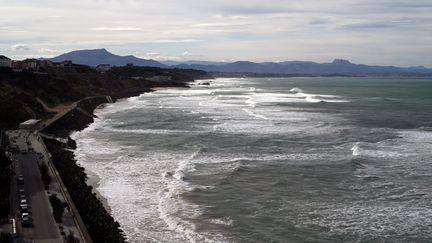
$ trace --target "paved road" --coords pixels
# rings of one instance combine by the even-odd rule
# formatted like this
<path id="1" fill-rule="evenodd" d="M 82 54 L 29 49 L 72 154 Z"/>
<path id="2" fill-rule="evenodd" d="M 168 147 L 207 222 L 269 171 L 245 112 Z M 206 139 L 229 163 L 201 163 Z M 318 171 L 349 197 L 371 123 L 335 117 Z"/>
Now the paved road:
<path id="1" fill-rule="evenodd" d="M 37 155 L 34 153 L 22 154 L 17 152 L 13 155 L 16 160 L 16 170 L 17 174 L 22 174 L 24 177 L 24 185 L 17 187 L 24 189 L 30 209 L 31 215 L 33 219 L 33 227 L 22 227 L 20 236 L 28 239 L 32 239 L 36 242 L 63 242 L 56 224 L 53 217 L 48 197 L 43 185 L 37 160 Z M 26 141 L 29 135 L 28 133 L 22 133 L 17 140 L 17 144 L 19 144 L 20 148 L 27 146 Z M 16 223 L 21 224 L 20 219 Z"/>
<path id="2" fill-rule="evenodd" d="M 40 176 L 39 168 L 37 162 L 37 156 L 34 154 L 29 154 L 27 155 L 20 155 L 16 157 L 21 161 L 22 174 L 24 175 L 24 188 L 30 203 L 34 227 L 32 228 L 22 228 L 23 236 L 27 236 L 35 240 L 40 239 L 50 239 L 61 238 L 52 214 L 49 201 Z"/>

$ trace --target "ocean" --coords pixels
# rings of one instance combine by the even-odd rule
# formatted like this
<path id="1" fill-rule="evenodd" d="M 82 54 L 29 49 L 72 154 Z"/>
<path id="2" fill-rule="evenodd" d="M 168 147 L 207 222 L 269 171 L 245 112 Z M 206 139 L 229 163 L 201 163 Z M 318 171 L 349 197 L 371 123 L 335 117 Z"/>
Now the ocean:
<path id="1" fill-rule="evenodd" d="M 211 85 L 194 85 L 190 88 L 172 88 L 162 89 L 102 106 L 94 112 L 99 117 L 88 128 L 71 136 L 77 141 L 76 157 L 80 165 L 101 179 L 97 189 L 107 200 L 113 216 L 120 224 L 131 242 L 432 242 L 432 79 L 418 78 L 366 78 L 328 77 L 322 78 L 228 78 L 211 80 Z"/>

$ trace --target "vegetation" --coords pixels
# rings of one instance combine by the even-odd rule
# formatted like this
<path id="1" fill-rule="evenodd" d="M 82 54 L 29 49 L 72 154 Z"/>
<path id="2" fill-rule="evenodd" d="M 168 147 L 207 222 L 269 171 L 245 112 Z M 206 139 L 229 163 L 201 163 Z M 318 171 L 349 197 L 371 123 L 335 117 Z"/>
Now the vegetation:
<path id="1" fill-rule="evenodd" d="M 69 243 L 80 243 L 80 240 L 75 237 L 72 231 L 69 231 L 68 235 L 65 237 L 64 242 Z"/>
<path id="2" fill-rule="evenodd" d="M 0 222 L 7 220 L 10 212 L 9 198 L 10 192 L 10 181 L 11 183 L 9 164 L 10 166 L 11 161 L 5 156 L 4 151 L 0 150 L 0 203 Z"/>
<path id="3" fill-rule="evenodd" d="M 110 95 L 116 97 L 122 97 L 139 94 L 153 87 L 166 86 L 186 86 L 185 82 L 193 81 L 195 79 L 200 79 L 209 78 L 206 72 L 194 70 L 166 69 L 143 67 L 116 67 L 105 73 L 101 73 L 87 66 L 81 65 L 74 65 L 70 67 L 55 67 L 47 68 L 41 72 L 22 71 L 18 72 L 8 68 L 0 68 L 0 115 L 0 129 L 14 129 L 19 123 L 31 118 L 46 118 L 52 115 L 45 111 L 42 105 L 36 98 L 40 98 L 46 104 L 53 106 L 63 103 L 73 102 L 86 97 Z M 151 82 L 144 79 L 152 76 L 170 76 L 173 82 Z M 136 79 L 136 76 L 142 77 L 143 79 Z"/>
<path id="4" fill-rule="evenodd" d="M 50 195 L 49 198 L 51 205 L 53 209 L 53 214 L 54 218 L 57 223 L 62 223 L 62 221 L 64 210 L 64 203 L 55 195 Z"/>
<path id="5" fill-rule="evenodd" d="M 11 239 L 9 233 L 0 233 L 0 243 L 10 243 L 11 241 Z"/>
<path id="6" fill-rule="evenodd" d="M 49 187 L 50 182 L 51 184 L 52 179 L 49 174 L 48 172 L 48 168 L 46 164 L 44 163 L 42 163 L 40 167 L 41 177 L 45 187 L 47 190 Z"/>
<path id="7" fill-rule="evenodd" d="M 0 147 L 0 202 L 0 223 L 3 221 L 8 220 L 9 212 L 9 202 L 10 186 L 11 180 L 10 175 L 11 177 L 11 172 L 9 168 L 11 162 L 6 156 L 4 151 L 2 150 L 5 148 Z M 4 141 L 3 137 L 3 133 L 1 131 L 0 136 L 0 141 Z M 3 145 L 5 144 L 0 144 L 1 145 L 5 146 Z"/>
<path id="8" fill-rule="evenodd" d="M 63 149 L 57 141 L 45 140 L 46 144 L 49 150 L 52 155 L 52 159 L 80 214 L 93 240 L 97 240 L 97 242 L 125 242 L 125 237 L 123 232 L 120 228 L 119 223 L 114 220 L 111 215 L 107 212 L 102 203 L 92 191 L 92 187 L 87 185 L 86 182 L 87 177 L 83 168 L 78 165 L 77 164 L 71 151 Z"/>
<path id="9" fill-rule="evenodd" d="M 64 103 L 71 103 L 87 97 L 102 96 L 110 96 L 116 99 L 140 94 L 154 87 L 176 86 L 187 87 L 187 82 L 197 79 L 211 78 L 206 72 L 193 70 L 167 69 L 127 66 L 129 67 L 115 67 L 110 71 L 101 73 L 87 66 L 81 65 L 73 65 L 69 67 L 51 67 L 39 70 L 39 72 L 25 71 L 14 71 L 10 68 L 0 67 L 0 130 L 16 129 L 19 123 L 32 118 L 45 119 L 53 116 L 44 108 L 44 104 L 52 107 Z M 86 175 L 83 168 L 77 165 L 72 153 L 62 149 L 60 145 L 53 142 L 46 142 L 52 155 L 53 160 L 92 238 L 100 242 L 125 242 L 125 236 L 119 225 L 105 209 L 100 201 L 92 191 L 91 187 L 86 184 Z M 81 113 L 75 110 L 47 129 L 54 134 L 58 134 L 66 138 L 71 130 L 81 129 L 93 120 L 91 116 L 86 117 Z M 7 218 L 9 212 L 10 174 L 9 167 L 10 162 L 5 158 L 4 154 L 0 152 L 0 218 Z M 50 197 L 56 221 L 60 222 L 64 207 L 54 197 Z M 90 113 L 101 101 L 93 100 L 83 104 L 82 109 Z M 154 76 L 170 76 L 170 82 L 157 82 L 145 80 Z M 46 168 L 42 166 L 41 170 L 43 183 L 47 186 L 51 181 Z"/>

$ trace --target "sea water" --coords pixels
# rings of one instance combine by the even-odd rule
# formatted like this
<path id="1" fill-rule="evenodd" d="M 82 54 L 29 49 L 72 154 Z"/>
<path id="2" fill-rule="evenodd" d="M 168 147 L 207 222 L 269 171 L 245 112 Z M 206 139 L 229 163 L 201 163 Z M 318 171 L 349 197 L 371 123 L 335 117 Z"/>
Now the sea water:
<path id="1" fill-rule="evenodd" d="M 108 104 L 96 110 L 97 120 L 86 129 L 72 135 L 77 142 L 76 157 L 81 166 L 102 178 L 98 189 L 109 203 L 113 216 L 120 224 L 130 242 L 411 242 L 432 242 L 432 80 L 416 78 L 345 78 L 237 78 L 212 80 L 209 86 L 194 85 L 190 88 L 169 88 Z"/>

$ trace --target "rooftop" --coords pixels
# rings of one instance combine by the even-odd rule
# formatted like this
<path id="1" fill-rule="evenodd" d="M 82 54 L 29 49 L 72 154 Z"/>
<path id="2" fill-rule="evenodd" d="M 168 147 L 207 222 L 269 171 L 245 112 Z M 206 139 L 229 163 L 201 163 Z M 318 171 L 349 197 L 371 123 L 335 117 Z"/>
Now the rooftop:
<path id="1" fill-rule="evenodd" d="M 20 124 L 21 125 L 34 125 L 40 122 L 40 120 L 34 119 L 30 119 Z"/>
<path id="2" fill-rule="evenodd" d="M 3 55 L 0 55 L 0 60 L 4 59 L 3 60 L 5 59 L 7 60 L 11 60 L 11 59 Z"/>

